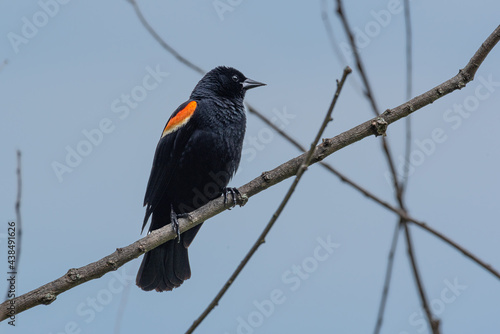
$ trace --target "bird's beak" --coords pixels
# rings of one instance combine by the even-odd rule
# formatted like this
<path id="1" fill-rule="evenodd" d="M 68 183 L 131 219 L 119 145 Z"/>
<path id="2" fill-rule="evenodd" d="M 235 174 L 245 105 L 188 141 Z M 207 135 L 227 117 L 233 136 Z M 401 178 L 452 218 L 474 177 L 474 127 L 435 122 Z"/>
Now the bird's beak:
<path id="1" fill-rule="evenodd" d="M 258 82 L 247 78 L 243 83 L 243 89 L 246 90 L 266 85 L 265 83 Z"/>

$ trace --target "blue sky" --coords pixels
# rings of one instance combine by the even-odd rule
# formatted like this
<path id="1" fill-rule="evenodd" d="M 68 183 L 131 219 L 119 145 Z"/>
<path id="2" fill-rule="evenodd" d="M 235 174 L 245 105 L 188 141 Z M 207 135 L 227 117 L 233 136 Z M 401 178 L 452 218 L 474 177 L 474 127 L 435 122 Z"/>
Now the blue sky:
<path id="1" fill-rule="evenodd" d="M 186 99 L 201 76 L 176 61 L 145 31 L 128 1 L 0 1 L 0 61 L 9 61 L 0 69 L 0 157 L 0 213 L 0 258 L 7 258 L 7 222 L 14 219 L 16 149 L 23 153 L 23 250 L 16 291 L 22 294 L 63 275 L 69 268 L 84 266 L 138 239 L 144 211 L 142 202 L 157 141 L 171 112 Z M 308 332 L 365 333 L 373 331 L 396 216 L 367 199 L 318 166 L 310 167 L 268 238 L 217 307 L 199 328 L 198 333 L 295 333 Z M 327 109 L 345 64 L 336 58 L 321 20 L 321 2 L 259 1 L 222 1 L 138 2 L 147 20 L 169 44 L 206 71 L 221 64 L 236 67 L 249 77 L 268 85 L 249 92 L 246 99 L 307 147 L 313 138 Z M 498 190 L 500 186 L 497 125 L 500 121 L 500 49 L 493 49 L 468 87 L 443 98 L 413 115 L 414 139 L 411 176 L 407 196 L 409 212 L 456 241 L 498 269 Z M 134 260 L 118 270 L 60 295 L 53 304 L 29 310 L 17 316 L 15 330 L 4 321 L 0 325 L 1 333 L 110 333 L 115 330 L 117 315 L 122 307 L 121 332 L 164 331 L 182 333 L 210 302 L 265 226 L 290 184 L 290 179 L 252 198 L 245 207 L 222 213 L 205 224 L 189 250 L 193 277 L 171 293 L 142 292 L 133 282 L 140 260 Z M 431 235 L 413 227 L 415 248 L 428 296 L 445 333 L 494 333 L 500 326 L 500 285 L 498 280 Z M 498 24 L 498 1 L 436 1 L 412 0 L 411 4 L 414 40 L 414 96 L 454 76 Z M 358 32 L 361 53 L 380 108 L 384 110 L 405 102 L 404 17 L 396 0 L 370 1 L 346 2 L 345 9 L 352 27 Z M 427 333 L 402 239 L 398 246 L 383 333 Z M 379 138 L 370 137 L 330 156 L 328 162 L 382 198 L 394 202 Z M 299 152 L 251 114 L 240 169 L 230 185 L 239 186 L 295 156 Z M 332 137 L 372 117 L 371 109 L 354 82 L 360 82 L 356 69 L 345 87 L 324 137 Z M 397 165 L 403 157 L 405 127 L 402 121 L 390 126 L 388 136 Z M 327 6 L 337 42 L 342 46 L 347 41 L 330 2 Z M 67 158 L 70 151 L 84 152 L 80 158 Z M 0 263 L 2 278 L 7 271 L 7 262 Z M 53 170 L 59 164 L 67 166 L 64 173 Z M 0 291 L 7 289 L 3 278 Z"/>

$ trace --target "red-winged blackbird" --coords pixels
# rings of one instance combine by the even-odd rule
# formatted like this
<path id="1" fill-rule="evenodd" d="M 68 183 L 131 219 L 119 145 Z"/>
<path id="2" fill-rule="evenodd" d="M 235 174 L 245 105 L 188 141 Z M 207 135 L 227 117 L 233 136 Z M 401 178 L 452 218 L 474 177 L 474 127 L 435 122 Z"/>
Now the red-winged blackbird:
<path id="1" fill-rule="evenodd" d="M 168 224 L 173 224 L 176 229 L 177 217 L 194 210 L 222 195 L 226 196 L 228 191 L 235 195 L 234 190 L 226 187 L 230 179 L 236 171 L 240 160 L 246 123 L 243 101 L 246 90 L 265 84 L 246 78 L 239 70 L 228 67 L 217 67 L 206 74 L 195 87 L 188 101 L 179 106 L 167 122 L 157 146 L 144 201 L 146 211 L 142 230 L 152 214 L 152 219 L 149 231 L 158 229 Z M 143 290 L 169 291 L 181 285 L 184 280 L 190 278 L 191 274 L 188 257 L 188 248 L 201 226 L 199 225 L 179 235 L 177 239 L 171 240 L 146 253 L 137 275 L 136 284 Z"/>

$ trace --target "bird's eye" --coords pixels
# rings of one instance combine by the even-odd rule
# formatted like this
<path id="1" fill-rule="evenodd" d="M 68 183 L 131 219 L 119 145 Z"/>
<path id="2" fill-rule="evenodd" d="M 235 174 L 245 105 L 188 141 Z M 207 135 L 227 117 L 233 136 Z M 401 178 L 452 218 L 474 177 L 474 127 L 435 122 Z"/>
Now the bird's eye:
<path id="1" fill-rule="evenodd" d="M 232 77 L 233 81 L 238 82 L 239 80 L 239 79 L 237 75 L 233 75 Z"/>

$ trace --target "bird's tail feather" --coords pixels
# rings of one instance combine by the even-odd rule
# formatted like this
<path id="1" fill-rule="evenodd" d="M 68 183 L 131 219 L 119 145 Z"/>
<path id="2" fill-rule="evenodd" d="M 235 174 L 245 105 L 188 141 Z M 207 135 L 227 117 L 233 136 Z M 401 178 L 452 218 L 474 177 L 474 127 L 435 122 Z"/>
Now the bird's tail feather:
<path id="1" fill-rule="evenodd" d="M 139 269 L 136 280 L 136 284 L 142 289 L 148 291 L 152 290 L 161 291 L 169 291 L 181 285 L 186 280 L 190 278 L 191 274 L 188 256 L 188 250 L 183 243 L 179 243 L 175 239 L 169 241 L 146 253 Z"/>
<path id="2" fill-rule="evenodd" d="M 179 243 L 177 239 L 170 240 L 145 254 L 137 275 L 136 284 L 142 289 L 148 291 L 152 290 L 161 291 L 170 291 L 174 288 L 179 287 L 183 282 L 191 277 L 191 273 L 188 256 L 188 248 L 196 235 L 202 224 L 200 224 L 195 227 L 181 234 L 181 242 Z M 161 215 L 161 212 L 154 212 L 150 230 L 154 230 L 166 225 L 163 223 L 170 220 L 170 215 Z M 164 218 L 168 216 L 168 220 Z"/>

